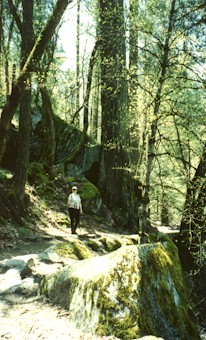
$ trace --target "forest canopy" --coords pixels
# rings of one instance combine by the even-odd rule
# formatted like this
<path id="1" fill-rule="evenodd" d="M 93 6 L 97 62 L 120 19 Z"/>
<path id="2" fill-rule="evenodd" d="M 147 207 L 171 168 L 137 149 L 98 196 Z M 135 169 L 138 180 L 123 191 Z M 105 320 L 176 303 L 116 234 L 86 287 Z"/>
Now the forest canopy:
<path id="1" fill-rule="evenodd" d="M 25 188 L 28 178 L 28 170 L 31 162 L 32 142 L 35 127 L 41 122 L 45 145 L 39 160 L 44 166 L 46 173 L 52 178 L 55 165 L 60 162 L 64 165 L 65 175 L 68 164 L 73 163 L 88 142 L 88 135 L 92 145 L 100 145 L 101 160 L 96 184 L 109 207 L 121 209 L 125 215 L 127 228 L 133 228 L 138 232 L 143 232 L 147 226 L 158 221 L 164 225 L 176 225 L 180 227 L 179 247 L 181 255 L 188 251 L 195 257 L 195 261 L 201 264 L 204 258 L 202 248 L 204 243 L 206 214 L 206 104 L 205 91 L 206 4 L 204 0 L 146 0 L 88 0 L 84 1 L 60 0 L 55 1 L 35 0 L 0 0 L 0 155 L 1 167 L 5 166 L 4 159 L 9 157 L 7 148 L 12 128 L 18 132 L 17 154 L 10 189 L 20 212 L 25 211 Z M 60 118 L 72 127 L 81 131 L 81 136 L 73 148 L 68 147 L 68 154 L 62 158 L 58 156 L 56 118 Z"/>

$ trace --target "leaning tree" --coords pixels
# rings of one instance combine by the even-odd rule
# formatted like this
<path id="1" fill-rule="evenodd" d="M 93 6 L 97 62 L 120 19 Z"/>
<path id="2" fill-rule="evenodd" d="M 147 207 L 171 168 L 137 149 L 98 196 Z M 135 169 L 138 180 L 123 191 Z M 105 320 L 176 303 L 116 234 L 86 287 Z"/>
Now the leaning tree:
<path id="1" fill-rule="evenodd" d="M 41 58 L 44 52 L 46 47 L 51 39 L 67 7 L 73 0 L 57 0 L 56 4 L 52 13 L 47 22 L 34 43 L 30 50 L 26 50 L 25 60 L 22 66 L 21 71 L 19 76 L 14 83 L 10 94 L 7 99 L 5 104 L 2 110 L 0 120 L 0 164 L 4 154 L 12 119 L 15 112 L 25 92 L 28 87 L 28 81 L 29 81 L 31 72 L 36 72 L 36 66 Z M 27 174 L 26 171 L 26 166 L 25 169 L 24 174 L 20 181 L 16 181 L 15 194 L 18 199 L 18 192 L 22 193 L 20 198 L 24 197 L 25 182 L 26 184 L 25 178 Z M 28 157 L 28 153 L 25 161 L 27 164 Z M 25 9 L 26 12 L 26 6 Z"/>

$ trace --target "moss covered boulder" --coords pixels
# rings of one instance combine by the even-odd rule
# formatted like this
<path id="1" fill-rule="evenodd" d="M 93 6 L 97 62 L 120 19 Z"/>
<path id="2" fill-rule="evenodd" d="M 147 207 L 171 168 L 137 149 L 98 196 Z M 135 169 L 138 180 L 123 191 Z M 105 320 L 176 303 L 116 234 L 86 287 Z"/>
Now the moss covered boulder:
<path id="1" fill-rule="evenodd" d="M 118 338 L 128 340 L 150 335 L 170 340 L 199 339 L 198 333 L 193 314 L 189 304 L 189 296 L 182 272 L 176 248 L 171 242 L 151 244 L 124 246 L 108 254 L 78 261 L 64 268 L 55 274 L 45 277 L 41 285 L 41 292 L 47 295 L 52 301 L 61 305 L 70 311 L 70 319 L 74 321 L 76 325 L 85 332 L 100 335 L 114 335 Z"/>
<path id="2" fill-rule="evenodd" d="M 57 254 L 62 257 L 65 257 L 77 260 L 81 260 L 90 258 L 93 256 L 91 252 L 87 246 L 84 243 L 77 239 L 74 239 L 69 241 L 60 243 L 57 245 L 56 245 L 54 249 Z"/>

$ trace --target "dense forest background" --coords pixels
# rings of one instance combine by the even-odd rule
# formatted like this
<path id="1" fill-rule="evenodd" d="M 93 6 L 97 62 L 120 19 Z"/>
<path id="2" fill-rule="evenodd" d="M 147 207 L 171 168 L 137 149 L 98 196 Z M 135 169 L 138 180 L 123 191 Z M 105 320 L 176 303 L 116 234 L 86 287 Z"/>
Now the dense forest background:
<path id="1" fill-rule="evenodd" d="M 205 96 L 206 42 L 206 4 L 204 0 L 110 0 L 76 0 L 37 0 L 0 0 L 0 165 L 13 171 L 13 176 L 1 191 L 0 198 L 1 218 L 6 220 L 9 205 L 14 206 L 19 215 L 25 214 L 27 203 L 25 189 L 31 165 L 35 158 L 35 131 L 40 130 L 43 142 L 37 161 L 44 165 L 45 172 L 50 178 L 54 177 L 57 164 L 62 164 L 66 177 L 68 165 L 74 163 L 85 147 L 99 145 L 100 166 L 95 169 L 95 182 L 108 206 L 124 216 L 125 227 L 142 233 L 156 220 L 165 225 L 180 225 L 178 245 L 182 263 L 186 260 L 188 268 L 192 270 L 194 263 L 200 267 L 204 259 L 206 208 L 206 100 Z M 59 146 L 64 134 L 57 129 L 57 119 L 65 121 L 71 128 L 71 135 L 67 137 L 63 152 Z M 74 146 L 70 141 L 76 128 L 82 133 Z M 9 145 L 12 135 L 16 141 Z"/>

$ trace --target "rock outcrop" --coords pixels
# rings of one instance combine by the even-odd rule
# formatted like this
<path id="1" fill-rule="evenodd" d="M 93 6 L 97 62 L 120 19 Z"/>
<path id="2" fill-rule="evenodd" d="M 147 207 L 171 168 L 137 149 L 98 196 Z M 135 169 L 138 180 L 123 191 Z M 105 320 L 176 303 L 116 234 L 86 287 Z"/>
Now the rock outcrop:
<path id="1" fill-rule="evenodd" d="M 84 331 L 99 335 L 114 335 L 121 339 L 136 339 L 142 336 L 151 335 L 169 340 L 199 339 L 199 337 L 192 310 L 188 303 L 189 297 L 180 264 L 176 248 L 170 240 L 166 242 L 140 245 L 121 245 L 121 241 L 118 249 L 102 256 L 89 257 L 83 260 L 76 260 L 59 271 L 45 277 L 41 284 L 41 293 L 46 295 L 54 302 L 69 310 L 70 317 L 77 326 Z"/>

